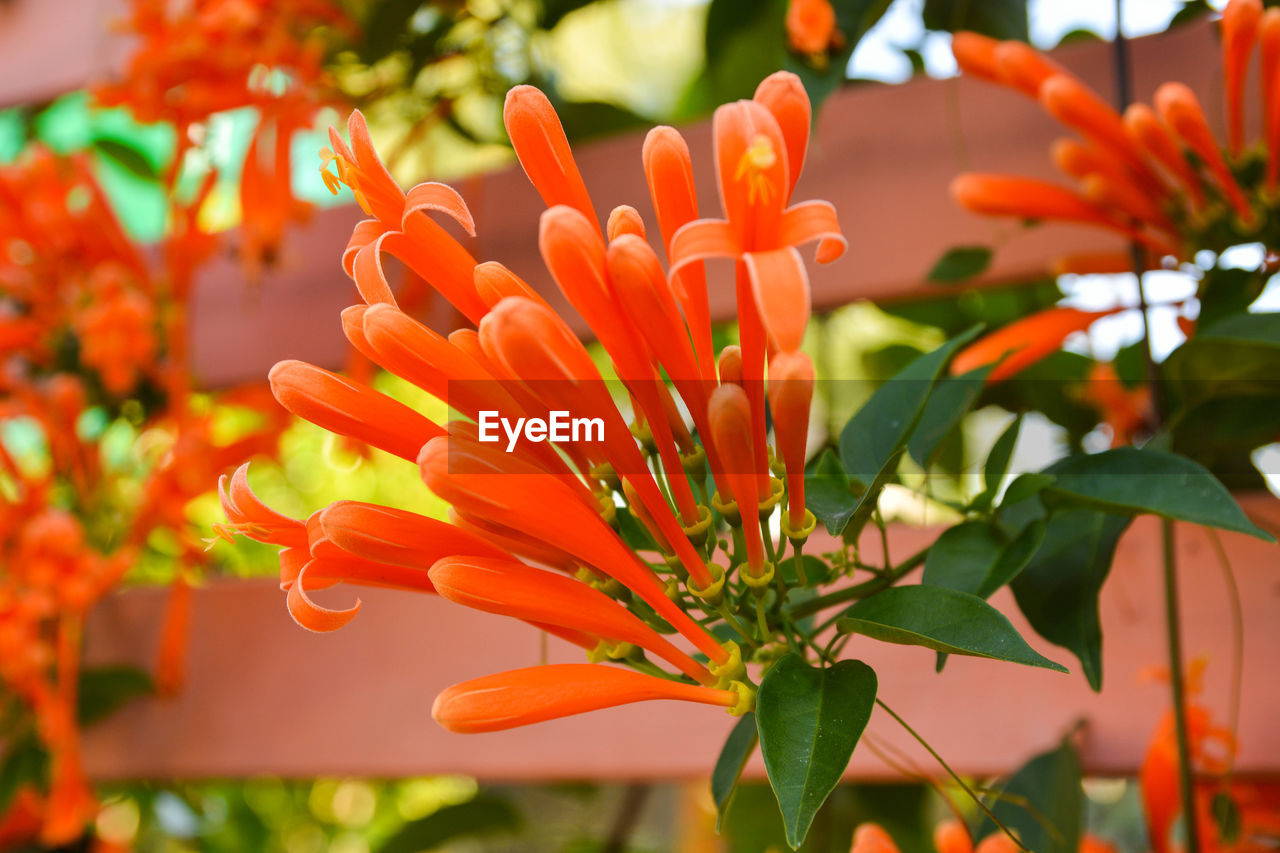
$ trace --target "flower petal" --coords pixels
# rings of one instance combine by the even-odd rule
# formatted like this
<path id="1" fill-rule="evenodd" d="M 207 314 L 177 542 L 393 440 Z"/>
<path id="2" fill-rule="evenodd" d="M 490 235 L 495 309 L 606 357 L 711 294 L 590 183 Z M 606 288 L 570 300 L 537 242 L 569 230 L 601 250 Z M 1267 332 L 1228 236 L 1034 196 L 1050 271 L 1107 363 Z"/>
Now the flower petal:
<path id="1" fill-rule="evenodd" d="M 744 255 L 759 313 L 771 341 L 778 350 L 785 352 L 796 350 L 800 348 L 811 311 L 809 279 L 801 257 L 796 249 L 788 247 L 771 251 L 748 253 Z"/>
<path id="2" fill-rule="evenodd" d="M 840 229 L 834 206 L 823 200 L 811 200 L 794 205 L 784 211 L 780 225 L 780 245 L 797 247 L 814 240 L 821 240 L 815 257 L 819 263 L 829 263 L 839 258 L 847 248 L 848 244 Z"/>

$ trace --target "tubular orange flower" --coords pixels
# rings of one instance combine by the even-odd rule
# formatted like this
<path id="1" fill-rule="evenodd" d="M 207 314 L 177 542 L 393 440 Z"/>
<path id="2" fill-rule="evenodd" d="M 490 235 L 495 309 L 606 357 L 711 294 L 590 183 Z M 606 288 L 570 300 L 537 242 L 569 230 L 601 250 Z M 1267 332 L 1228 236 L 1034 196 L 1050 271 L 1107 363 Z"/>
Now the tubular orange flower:
<path id="1" fill-rule="evenodd" d="M 624 235 L 636 236 L 643 241 L 646 236 L 646 229 L 642 218 L 636 209 L 628 205 L 621 205 L 614 208 L 610 213 L 606 227 L 607 240 L 611 243 Z"/>
<path id="2" fill-rule="evenodd" d="M 690 154 L 685 139 L 673 128 L 661 126 L 653 129 L 646 136 L 642 154 L 645 173 L 664 248 L 669 258 L 672 239 L 680 227 L 697 219 L 697 201 Z M 714 358 L 704 264 L 688 264 L 672 275 L 675 294 L 681 304 L 703 380 L 714 381 Z"/>
<path id="3" fill-rule="evenodd" d="M 993 49 L 993 58 L 1000 80 L 1033 98 L 1041 98 L 1044 84 L 1051 78 L 1056 76 L 1070 78 L 1069 73 L 1055 62 L 1022 42 L 1014 41 L 1005 41 L 997 44 Z"/>
<path id="4" fill-rule="evenodd" d="M 1209 127 L 1197 98 L 1189 88 L 1179 83 L 1165 83 L 1156 91 L 1154 100 L 1156 107 L 1173 132 L 1199 157 L 1204 161 L 1219 187 L 1243 221 L 1252 221 L 1253 215 L 1249 203 L 1222 155 Z"/>
<path id="5" fill-rule="evenodd" d="M 933 836 L 934 845 L 938 853 L 973 853 L 973 844 L 968 831 L 964 823 L 956 819 L 951 819 L 939 823 L 935 828 Z"/>
<path id="6" fill-rule="evenodd" d="M 750 403 L 744 390 L 736 385 L 721 385 L 712 395 L 709 404 L 709 419 L 713 437 L 726 467 L 724 474 L 731 490 L 731 498 L 737 505 L 743 528 L 749 572 L 756 578 L 764 574 L 764 556 L 759 514 L 760 499 L 756 486 L 756 458 L 751 443 L 751 412 Z"/>
<path id="7" fill-rule="evenodd" d="M 180 571 L 172 582 L 161 626 L 161 635 L 154 679 L 156 691 L 161 697 L 172 697 L 180 691 L 184 679 L 186 655 L 190 627 L 192 591 L 189 582 Z"/>
<path id="8" fill-rule="evenodd" d="M 996 365 L 987 378 L 987 384 L 994 384 L 1018 373 L 1057 350 L 1071 333 L 1087 329 L 1098 318 L 1114 313 L 1110 311 L 1088 312 L 1073 308 L 1058 307 L 1049 309 L 1014 322 L 986 336 L 963 350 L 952 360 L 951 371 L 953 375 L 962 375 L 987 365 Z"/>
<path id="9" fill-rule="evenodd" d="M 1159 164 L 1190 193 L 1194 210 L 1204 203 L 1204 193 L 1199 178 L 1183 154 L 1180 147 L 1156 112 L 1144 104 L 1132 104 L 1126 111 L 1123 117 L 1126 132 L 1141 151 Z"/>
<path id="10" fill-rule="evenodd" d="M 961 71 L 989 82 L 1003 82 L 1003 77 L 995 55 L 997 47 L 1002 43 L 997 40 L 975 32 L 960 31 L 953 34 L 952 47 L 953 54 Z M 1037 96 L 1038 92 L 1031 95 Z"/>
<path id="11" fill-rule="evenodd" d="M 436 562 L 428 573 L 438 593 L 449 600 L 477 609 L 510 616 L 531 622 L 557 625 L 616 642 L 630 643 L 654 653 L 694 680 L 704 684 L 714 683 L 716 679 L 702 666 L 670 643 L 607 595 L 573 578 L 529 566 L 510 558 L 476 557 L 447 557 Z"/>
<path id="12" fill-rule="evenodd" d="M 1244 128 L 1243 97 L 1248 65 L 1259 30 L 1260 21 L 1263 13 L 1261 0 L 1232 0 L 1223 11 L 1221 28 L 1223 57 L 1224 87 L 1226 94 L 1227 123 L 1229 147 L 1232 155 L 1238 155 L 1243 145 Z"/>
<path id="13" fill-rule="evenodd" d="M 579 211 L 599 231 L 598 219 L 558 116 L 547 97 L 535 87 L 524 85 L 512 88 L 507 94 L 503 111 L 503 120 L 522 167 L 548 207 L 566 205 Z"/>
<path id="14" fill-rule="evenodd" d="M 1040 180 L 1003 175 L 970 173 L 958 176 L 951 184 L 952 197 L 963 207 L 977 213 L 996 216 L 1012 216 L 1028 219 L 1049 219 L 1099 226 L 1120 232 L 1162 254 L 1174 251 L 1168 242 L 1120 223 L 1110 217 L 1106 211 L 1068 189 Z"/>
<path id="15" fill-rule="evenodd" d="M 1092 367 L 1087 381 L 1085 397 L 1097 406 L 1103 415 L 1104 421 L 1112 431 L 1112 447 L 1118 447 L 1130 444 L 1135 433 L 1145 424 L 1150 413 L 1151 399 L 1150 388 L 1144 386 L 1131 391 L 1125 388 L 1118 377 L 1112 364 L 1099 362 Z"/>
<path id="16" fill-rule="evenodd" d="M 442 727 L 457 733 L 479 733 L 496 731 L 635 702 L 668 699 L 734 708 L 740 701 L 740 692 L 674 682 L 656 677 L 617 668 L 586 664 L 558 664 L 519 669 L 475 679 L 451 686 L 438 695 L 433 705 L 432 716 Z"/>
<path id="17" fill-rule="evenodd" d="M 804 482 L 806 449 L 815 378 L 812 361 L 806 354 L 797 352 L 778 354 L 770 365 L 769 384 L 769 399 L 779 451 L 785 466 L 789 499 L 789 525 L 792 530 L 801 530 L 805 521 Z"/>
<path id="18" fill-rule="evenodd" d="M 448 437 L 432 440 L 423 449 L 419 460 L 424 480 L 433 493 L 470 514 L 495 521 L 503 526 L 523 531 L 579 558 L 582 562 L 615 579 L 635 593 L 709 657 L 718 663 L 727 660 L 726 652 L 715 639 L 671 601 L 650 569 L 633 554 L 603 521 L 595 509 L 580 502 L 562 482 L 513 457 L 458 438 Z M 709 574 L 699 585 L 710 585 Z"/>
<path id="19" fill-rule="evenodd" d="M 1063 123 L 1081 133 L 1100 149 L 1107 152 L 1121 164 L 1128 167 L 1135 179 L 1150 193 L 1158 197 L 1163 193 L 1163 189 L 1129 138 L 1120 115 L 1096 94 L 1072 75 L 1056 74 L 1043 81 L 1040 88 L 1039 100 L 1048 112 Z"/>
<path id="20" fill-rule="evenodd" d="M 383 394 L 318 367 L 297 361 L 282 361 L 273 367 L 269 375 L 273 394 L 282 405 L 291 412 L 330 431 L 366 442 L 387 452 L 410 461 L 416 460 L 419 448 L 430 439 L 445 434 L 443 429 L 411 409 Z"/>
<path id="21" fill-rule="evenodd" d="M 864 823 L 858 826 L 854 834 L 853 843 L 850 853 L 899 853 L 898 848 L 886 831 L 878 825 L 873 823 Z"/>
<path id="22" fill-rule="evenodd" d="M 808 55 L 823 55 L 831 45 L 839 40 L 835 10 L 829 0 L 790 0 L 785 21 L 789 44 L 793 51 Z"/>
<path id="23" fill-rule="evenodd" d="M 1271 8 L 1263 14 L 1260 30 L 1263 112 L 1263 133 L 1267 156 L 1267 188 L 1274 191 L 1280 171 L 1280 9 Z"/>

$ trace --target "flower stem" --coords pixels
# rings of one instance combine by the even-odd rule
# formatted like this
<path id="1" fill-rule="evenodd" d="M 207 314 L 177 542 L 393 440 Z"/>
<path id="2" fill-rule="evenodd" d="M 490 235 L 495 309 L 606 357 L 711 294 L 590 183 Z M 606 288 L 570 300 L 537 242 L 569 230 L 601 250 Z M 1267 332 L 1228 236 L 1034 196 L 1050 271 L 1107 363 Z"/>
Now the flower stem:
<path id="1" fill-rule="evenodd" d="M 1238 742 L 1238 737 L 1243 671 L 1243 654 L 1244 648 L 1243 613 L 1239 588 L 1227 553 L 1216 530 L 1206 528 L 1222 569 L 1230 603 L 1232 618 L 1233 647 L 1229 715 L 1232 747 L 1227 756 L 1228 766 L 1225 780 L 1229 783 L 1234 771 L 1235 746 Z"/>
<path id="2" fill-rule="evenodd" d="M 1162 540 L 1167 641 L 1170 671 L 1170 683 L 1173 703 L 1179 762 L 1179 778 L 1182 810 L 1187 842 L 1186 853 L 1201 853 L 1198 829 L 1198 816 L 1195 806 L 1191 754 L 1186 715 L 1184 669 L 1181 642 L 1181 629 L 1177 583 L 1177 569 L 1175 555 L 1175 533 L 1172 519 L 1162 519 Z"/>
<path id="3" fill-rule="evenodd" d="M 926 547 L 886 572 L 882 576 L 799 603 L 790 609 L 790 617 L 797 619 L 816 613 L 826 608 L 865 597 L 890 586 L 915 568 L 922 565 L 929 549 Z"/>
<path id="4" fill-rule="evenodd" d="M 990 809 L 932 747 L 929 743 L 883 701 L 877 697 L 875 702 L 884 710 L 918 742 L 927 750 L 930 754 L 997 827 L 1015 843 L 1020 850 L 1030 852 L 1005 824 L 998 819 Z"/>

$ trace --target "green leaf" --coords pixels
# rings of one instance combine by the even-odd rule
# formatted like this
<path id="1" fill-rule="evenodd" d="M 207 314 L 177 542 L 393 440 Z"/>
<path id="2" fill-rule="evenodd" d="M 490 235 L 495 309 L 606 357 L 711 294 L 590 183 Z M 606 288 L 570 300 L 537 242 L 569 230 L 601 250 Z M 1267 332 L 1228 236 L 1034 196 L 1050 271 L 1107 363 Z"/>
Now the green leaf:
<path id="1" fill-rule="evenodd" d="M 129 701 L 152 693 L 154 689 L 151 678 L 146 672 L 132 666 L 109 666 L 83 670 L 80 677 L 78 701 L 78 714 L 81 725 L 91 725 L 109 716 Z"/>
<path id="2" fill-rule="evenodd" d="M 771 73 L 784 66 L 787 60 L 785 19 L 788 3 L 784 0 L 712 0 L 708 7 L 705 39 L 706 70 L 704 75 L 701 107 L 738 98 L 750 98 L 759 82 Z"/>
<path id="3" fill-rule="evenodd" d="M 1038 550 L 1043 541 L 1047 524 L 1042 520 L 1034 520 L 1024 528 L 1016 538 L 1004 548 L 976 594 L 985 599 L 1017 577 L 1025 568 Z"/>
<path id="4" fill-rule="evenodd" d="M 1027 472 L 1018 476 L 1010 485 L 1003 496 L 1000 506 L 1003 509 L 1033 498 L 1053 484 L 1054 479 L 1052 475 L 1040 472 Z"/>
<path id="5" fill-rule="evenodd" d="M 1057 511 L 1048 518 L 1041 546 L 1023 570 L 1010 584 L 1020 609 L 1035 631 L 1047 640 L 1075 654 L 1090 685 L 1096 692 L 1102 685 L 1101 629 L 1098 608 L 1100 590 L 1108 575 L 1119 539 L 1130 523 L 1130 518 L 1087 509 L 1071 508 Z"/>
<path id="6" fill-rule="evenodd" d="M 952 247 L 941 256 L 927 275 L 927 280 L 940 283 L 958 283 L 974 277 L 985 271 L 991 263 L 993 252 L 989 247 L 977 245 Z"/>
<path id="7" fill-rule="evenodd" d="M 14 738 L 9 744 L 0 766 L 0 815 L 5 814 L 11 801 L 18 791 L 28 784 L 43 789 L 48 770 L 48 754 L 33 734 L 28 734 Z"/>
<path id="8" fill-rule="evenodd" d="M 741 717 L 728 736 L 713 769 L 711 784 L 711 791 L 717 810 L 716 832 L 719 832 L 726 813 L 730 807 L 742 770 L 755 749 L 759 739 L 755 713 L 751 712 Z"/>
<path id="9" fill-rule="evenodd" d="M 985 510 L 991 506 L 999 492 L 1000 487 L 1007 473 L 1018 438 L 1023 416 L 1019 414 L 999 436 L 989 452 L 983 469 L 984 491 L 973 500 L 974 509 Z"/>
<path id="10" fill-rule="evenodd" d="M 100 135 L 94 137 L 91 141 L 92 148 L 99 153 L 136 177 L 148 181 L 158 181 L 160 177 L 159 169 L 144 152 L 122 140 L 110 136 Z"/>
<path id="11" fill-rule="evenodd" d="M 929 586 L 937 586 L 977 595 L 1001 556 L 1005 544 L 988 524 L 978 521 L 967 521 L 949 528 L 942 533 L 927 552 L 922 581 Z"/>
<path id="12" fill-rule="evenodd" d="M 923 18 L 926 29 L 954 32 L 969 30 L 1000 39 L 1029 40 L 1029 26 L 1026 0 L 983 0 L 976 2 L 969 0 L 925 0 Z"/>
<path id="13" fill-rule="evenodd" d="M 1165 517 L 1247 534 L 1271 542 L 1274 538 L 1250 521 L 1226 489 L 1209 471 L 1190 459 L 1162 451 L 1124 447 L 1096 454 L 1070 456 L 1044 470 L 1056 479 L 1045 491 L 1045 496 L 1067 503 L 1127 514 L 1149 513 Z"/>
<path id="14" fill-rule="evenodd" d="M 1211 399 L 1249 395 L 1270 396 L 1280 393 L 1280 313 L 1249 313 L 1241 312 L 1223 317 L 1210 325 L 1200 328 L 1192 339 L 1171 353 L 1164 366 L 1164 373 L 1183 397 L 1187 407 Z"/>
<path id="15" fill-rule="evenodd" d="M 378 848 L 378 853 L 416 853 L 420 851 L 437 849 L 446 843 L 460 838 L 516 832 L 522 824 L 520 814 L 508 800 L 490 795 L 481 795 L 467 802 L 446 806 L 421 819 L 406 824 Z"/>
<path id="16" fill-rule="evenodd" d="M 960 376 L 940 378 L 934 386 L 919 422 L 908 441 L 908 452 L 917 463 L 926 468 L 934 462 L 937 449 L 947 435 L 958 426 L 965 415 L 969 413 L 982 391 L 987 377 L 995 365 L 986 365 Z"/>
<path id="17" fill-rule="evenodd" d="M 1211 811 L 1218 833 L 1219 840 L 1226 844 L 1232 844 L 1238 839 L 1241 831 L 1241 818 L 1238 806 L 1230 794 L 1224 790 L 1215 793 L 1211 802 Z"/>
<path id="18" fill-rule="evenodd" d="M 1025 846 L 1036 853 L 1077 853 L 1085 808 L 1080 760 L 1070 742 L 1064 739 L 1056 749 L 1037 755 L 1011 776 L 989 807 L 997 818 L 1017 834 Z M 973 837 L 981 839 L 1001 830 L 988 818 L 984 818 Z"/>
<path id="19" fill-rule="evenodd" d="M 765 674 L 758 693 L 756 712 L 761 750 L 766 769 L 781 810 L 790 846 L 794 849 L 802 843 L 819 808 L 837 784 L 871 715 L 878 685 L 874 670 L 858 660 L 841 661 L 828 668 L 813 668 L 794 652 L 782 658 Z"/>
<path id="20" fill-rule="evenodd" d="M 858 498 L 837 454 L 829 448 L 806 473 L 805 484 L 805 504 L 825 526 L 832 535 L 839 535 L 853 514 L 858 504 Z"/>
<path id="21" fill-rule="evenodd" d="M 870 485 L 861 495 L 849 523 L 848 535 L 856 536 L 874 509 L 881 491 L 892 476 L 912 434 L 922 417 L 934 386 L 956 352 L 978 334 L 981 327 L 975 326 L 929 353 L 915 359 L 880 387 L 843 428 L 839 442 L 840 460 L 851 476 Z"/>
<path id="22" fill-rule="evenodd" d="M 857 633 L 890 643 L 922 646 L 940 652 L 990 658 L 1067 672 L 1064 667 L 1040 655 L 1025 642 L 1005 616 L 977 596 L 943 587 L 920 585 L 892 587 L 854 604 L 837 622 L 837 630 L 846 633 Z"/>

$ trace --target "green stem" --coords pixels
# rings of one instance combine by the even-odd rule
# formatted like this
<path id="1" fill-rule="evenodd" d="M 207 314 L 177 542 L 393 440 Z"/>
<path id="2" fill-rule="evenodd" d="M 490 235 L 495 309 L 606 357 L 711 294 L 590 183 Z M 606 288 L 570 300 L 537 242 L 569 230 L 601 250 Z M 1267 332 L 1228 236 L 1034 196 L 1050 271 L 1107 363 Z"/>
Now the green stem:
<path id="1" fill-rule="evenodd" d="M 1179 778 L 1182 809 L 1187 845 L 1187 853 L 1201 853 L 1198 829 L 1198 815 L 1195 806 L 1190 744 L 1186 717 L 1185 690 L 1175 552 L 1175 534 L 1172 519 L 1162 519 L 1162 527 L 1165 601 L 1170 681 L 1175 721 L 1179 762 Z"/>
<path id="2" fill-rule="evenodd" d="M 826 608 L 862 598 L 888 587 L 917 567 L 923 564 L 929 549 L 924 548 L 881 576 L 850 587 L 844 588 L 800 603 L 790 609 L 790 617 L 797 619 L 816 613 Z"/>
<path id="3" fill-rule="evenodd" d="M 1216 530 L 1209 528 L 1207 530 L 1221 567 L 1228 592 L 1232 619 L 1233 644 L 1229 715 L 1229 727 L 1231 734 L 1233 749 L 1228 751 L 1226 780 L 1229 784 L 1234 770 L 1234 746 L 1237 742 L 1242 688 L 1244 635 L 1243 628 L 1243 614 L 1240 593 L 1227 553 Z"/>
<path id="4" fill-rule="evenodd" d="M 807 577 L 804 569 L 803 552 L 803 542 L 797 539 L 793 544 L 794 560 L 798 581 L 801 587 L 808 587 Z"/>
<path id="5" fill-rule="evenodd" d="M 911 727 L 908 723 L 877 696 L 875 702 L 884 710 L 918 742 L 919 742 L 997 827 L 1015 843 L 1020 850 L 1031 853 L 1003 822 L 998 819 L 990 809 L 932 747 L 928 742 Z"/>
<path id="6" fill-rule="evenodd" d="M 730 610 L 725 599 L 722 598 L 720 602 L 716 605 L 716 611 L 733 630 L 742 637 L 743 640 L 753 646 L 757 645 L 756 640 L 745 627 Z"/>

